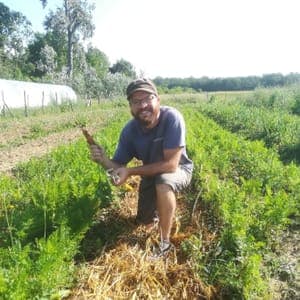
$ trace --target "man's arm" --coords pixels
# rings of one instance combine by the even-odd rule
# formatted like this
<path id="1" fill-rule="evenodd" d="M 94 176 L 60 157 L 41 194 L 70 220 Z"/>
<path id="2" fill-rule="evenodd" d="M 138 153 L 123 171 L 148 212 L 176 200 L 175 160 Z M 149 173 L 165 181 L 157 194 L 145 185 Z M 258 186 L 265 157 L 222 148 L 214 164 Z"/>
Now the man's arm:
<path id="1" fill-rule="evenodd" d="M 164 158 L 163 160 L 158 162 L 152 163 L 146 165 L 129 168 L 128 167 L 130 175 L 151 176 L 152 176 L 163 173 L 170 173 L 175 172 L 178 167 L 182 152 L 182 147 L 177 147 L 179 148 L 171 149 L 165 149 L 163 152 Z"/>
<path id="2" fill-rule="evenodd" d="M 110 169 L 114 169 L 119 167 L 121 166 L 117 164 L 109 159 L 106 155 L 104 150 L 102 146 L 99 145 L 84 127 L 81 128 L 83 135 L 84 135 L 89 146 L 90 147 L 91 159 L 95 162 L 99 164 L 107 170 Z"/>
<path id="3" fill-rule="evenodd" d="M 96 144 L 90 144 L 91 159 L 95 162 L 99 164 L 104 168 L 107 170 L 110 169 L 116 169 L 121 167 L 123 165 L 121 165 L 114 161 L 108 158 L 106 154 L 105 153 L 104 149 L 100 146 Z"/>
<path id="4" fill-rule="evenodd" d="M 117 185 L 121 185 L 126 181 L 128 177 L 133 175 L 146 176 L 152 176 L 163 173 L 170 173 L 175 172 L 178 167 L 182 152 L 182 148 L 179 147 L 174 149 L 168 149 L 163 151 L 164 157 L 162 161 L 157 162 L 135 167 L 121 167 L 115 170 L 115 172 L 119 177 L 120 179 Z"/>

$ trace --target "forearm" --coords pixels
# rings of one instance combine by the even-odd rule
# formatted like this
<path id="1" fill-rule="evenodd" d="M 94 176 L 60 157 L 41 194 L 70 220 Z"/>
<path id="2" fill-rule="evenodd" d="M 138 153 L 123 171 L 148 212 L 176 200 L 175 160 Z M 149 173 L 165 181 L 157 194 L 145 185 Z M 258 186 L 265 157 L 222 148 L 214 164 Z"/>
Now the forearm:
<path id="1" fill-rule="evenodd" d="M 131 175 L 148 176 L 154 176 L 158 174 L 167 173 L 172 173 L 176 171 L 179 165 L 182 149 L 181 147 L 177 147 L 179 148 L 164 150 L 164 159 L 161 161 L 140 166 L 129 168 L 128 167 L 128 172 L 131 177 Z"/>
<path id="2" fill-rule="evenodd" d="M 104 155 L 102 159 L 100 160 L 102 161 L 95 161 L 105 169 L 107 170 L 108 169 L 116 169 L 120 167 L 121 167 L 121 165 L 114 161 L 110 159 L 105 155 Z"/>
<path id="3" fill-rule="evenodd" d="M 179 164 L 175 164 L 168 161 L 160 161 L 162 162 L 158 162 L 140 166 L 127 168 L 129 173 L 131 177 L 133 175 L 146 176 L 154 176 L 158 174 L 175 172 Z"/>

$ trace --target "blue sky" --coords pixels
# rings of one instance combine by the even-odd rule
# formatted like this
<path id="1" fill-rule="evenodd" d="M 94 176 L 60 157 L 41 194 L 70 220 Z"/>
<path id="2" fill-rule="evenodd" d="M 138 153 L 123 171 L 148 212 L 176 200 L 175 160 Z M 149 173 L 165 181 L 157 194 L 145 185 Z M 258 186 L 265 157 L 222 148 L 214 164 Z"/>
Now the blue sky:
<path id="1" fill-rule="evenodd" d="M 223 77 L 257 75 L 280 72 L 284 74 L 292 72 L 300 72 L 300 41 L 299 36 L 300 20 L 299 16 L 300 6 L 300 0 L 165 0 L 97 0 L 94 15 L 95 33 L 91 43 L 105 53 L 112 64 L 118 59 L 123 58 L 131 62 L 137 70 L 152 78 L 156 76 L 171 77 Z M 43 10 L 40 0 L 0 0 L 11 9 L 22 12 L 32 23 L 35 31 L 41 31 L 43 19 L 48 10 Z M 48 8 L 55 9 L 63 0 L 48 0 Z"/>

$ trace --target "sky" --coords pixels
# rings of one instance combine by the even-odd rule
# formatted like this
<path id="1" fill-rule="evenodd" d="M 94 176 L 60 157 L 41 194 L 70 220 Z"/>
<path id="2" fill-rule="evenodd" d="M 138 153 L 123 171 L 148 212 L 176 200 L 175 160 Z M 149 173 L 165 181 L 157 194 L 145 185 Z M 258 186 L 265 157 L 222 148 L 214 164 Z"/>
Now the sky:
<path id="1" fill-rule="evenodd" d="M 210 78 L 260 75 L 274 73 L 287 74 L 293 72 L 300 73 L 300 20 L 299 16 L 300 6 L 300 0 L 89 0 L 97 5 L 93 13 L 93 21 L 96 28 L 91 43 L 107 55 L 111 64 L 120 59 L 124 59 L 132 63 L 138 73 L 151 78 L 160 77 L 192 77 L 199 78 L 205 76 Z M 56 6 L 61 6 L 62 0 L 48 0 L 48 6 L 44 11 L 39 0 L 0 0 L 11 9 L 22 13 L 31 21 L 34 31 L 43 31 L 43 21 L 49 9 L 55 10 Z"/>

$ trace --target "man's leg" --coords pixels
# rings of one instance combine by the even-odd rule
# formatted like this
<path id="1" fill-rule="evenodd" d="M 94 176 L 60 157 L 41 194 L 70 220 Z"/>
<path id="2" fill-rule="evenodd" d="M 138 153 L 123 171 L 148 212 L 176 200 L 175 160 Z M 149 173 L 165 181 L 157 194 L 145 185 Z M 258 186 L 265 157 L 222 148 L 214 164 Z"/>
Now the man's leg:
<path id="1" fill-rule="evenodd" d="M 138 207 L 136 220 L 138 224 L 150 225 L 150 227 L 153 223 L 154 219 L 156 216 L 156 192 L 155 188 L 154 179 L 152 178 L 147 178 L 143 177 L 140 183 L 139 190 Z"/>
<path id="2" fill-rule="evenodd" d="M 156 204 L 158 212 L 159 218 L 159 222 L 161 231 L 161 235 L 162 241 L 164 241 L 169 242 L 170 238 L 170 236 L 173 220 L 175 216 L 176 204 L 176 196 L 171 186 L 167 184 L 156 184 Z"/>

